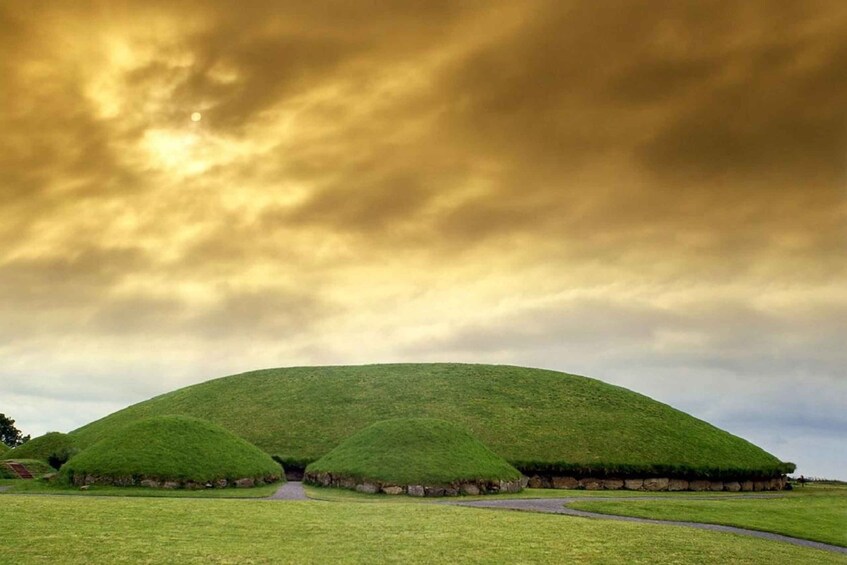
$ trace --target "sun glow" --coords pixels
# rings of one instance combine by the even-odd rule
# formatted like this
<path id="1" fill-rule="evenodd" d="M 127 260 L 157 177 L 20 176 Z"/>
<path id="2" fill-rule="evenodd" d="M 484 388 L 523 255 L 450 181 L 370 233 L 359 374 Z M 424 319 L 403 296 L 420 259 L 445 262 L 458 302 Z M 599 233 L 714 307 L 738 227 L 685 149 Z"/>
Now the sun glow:
<path id="1" fill-rule="evenodd" d="M 142 143 L 156 167 L 188 175 L 203 173 L 210 165 L 207 160 L 202 157 L 201 144 L 201 137 L 194 133 L 184 133 L 179 131 L 162 129 L 155 129 L 146 131 Z"/>

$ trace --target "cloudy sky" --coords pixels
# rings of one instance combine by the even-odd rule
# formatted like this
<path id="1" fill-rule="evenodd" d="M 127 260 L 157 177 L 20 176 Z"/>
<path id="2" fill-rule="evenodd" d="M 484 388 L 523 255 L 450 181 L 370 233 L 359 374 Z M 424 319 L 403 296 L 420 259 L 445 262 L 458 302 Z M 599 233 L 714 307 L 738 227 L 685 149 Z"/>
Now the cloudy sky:
<path id="1" fill-rule="evenodd" d="M 519 1 L 339 2 L 3 2 L 0 14 L 0 408 L 26 433 L 67 431 L 141 399 L 213 377 L 269 366 L 415 361 L 465 361 L 538 366 L 593 376 L 650 395 L 753 441 L 807 474 L 847 479 L 847 16 L 845 2 Z"/>

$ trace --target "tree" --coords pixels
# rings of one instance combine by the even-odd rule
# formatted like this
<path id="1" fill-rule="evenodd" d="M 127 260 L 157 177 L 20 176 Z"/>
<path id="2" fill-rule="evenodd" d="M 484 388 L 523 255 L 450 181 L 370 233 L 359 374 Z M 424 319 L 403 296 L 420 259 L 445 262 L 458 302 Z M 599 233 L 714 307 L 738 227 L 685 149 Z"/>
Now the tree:
<path id="1" fill-rule="evenodd" d="M 1 441 L 10 447 L 15 447 L 24 443 L 30 439 L 30 435 L 22 436 L 21 432 L 14 426 L 15 422 L 14 420 L 7 417 L 4 414 L 0 413 L 0 441 Z"/>

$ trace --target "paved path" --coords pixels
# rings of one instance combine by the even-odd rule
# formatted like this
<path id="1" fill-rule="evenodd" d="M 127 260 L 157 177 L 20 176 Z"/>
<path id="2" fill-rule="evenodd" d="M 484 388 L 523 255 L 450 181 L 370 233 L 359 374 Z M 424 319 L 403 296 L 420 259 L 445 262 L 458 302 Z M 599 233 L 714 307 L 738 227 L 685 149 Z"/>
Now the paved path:
<path id="1" fill-rule="evenodd" d="M 305 493 L 302 482 L 296 481 L 289 481 L 284 484 L 271 496 L 266 499 L 270 500 L 309 500 Z"/>
<path id="2" fill-rule="evenodd" d="M 810 548 L 814 548 L 836 553 L 847 554 L 847 548 L 823 543 L 766 532 L 713 524 L 691 522 L 649 519 L 589 512 L 568 508 L 567 505 L 573 502 L 591 500 L 623 500 L 619 497 L 611 498 L 590 497 L 572 497 L 568 498 L 492 500 L 484 500 L 461 502 L 448 502 L 456 505 L 474 507 L 561 514 L 586 518 L 689 527 L 706 530 L 750 536 L 773 541 L 779 541 Z M 649 497 L 638 497 L 639 501 Z"/>

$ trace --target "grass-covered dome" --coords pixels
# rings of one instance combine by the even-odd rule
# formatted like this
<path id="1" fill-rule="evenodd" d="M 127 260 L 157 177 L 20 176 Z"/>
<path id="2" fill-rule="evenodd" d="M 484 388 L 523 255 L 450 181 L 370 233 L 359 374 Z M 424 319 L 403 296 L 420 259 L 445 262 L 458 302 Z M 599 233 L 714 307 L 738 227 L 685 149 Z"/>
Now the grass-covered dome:
<path id="1" fill-rule="evenodd" d="M 36 437 L 0 456 L 4 459 L 19 459 L 38 460 L 58 465 L 64 462 L 78 452 L 77 438 L 68 434 L 57 432 L 49 432 L 41 436 Z"/>
<path id="2" fill-rule="evenodd" d="M 282 474 L 282 467 L 267 454 L 245 440 L 218 425 L 194 417 L 167 415 L 142 419 L 114 429 L 110 433 L 62 466 L 62 475 L 75 484 L 87 482 L 126 485 L 145 484 L 157 486 L 166 482 L 186 486 L 209 483 L 225 486 L 239 480 L 248 480 L 269 482 L 278 480 Z"/>
<path id="3" fill-rule="evenodd" d="M 307 474 L 328 473 L 335 477 L 347 477 L 358 480 L 374 481 L 399 485 L 426 485 L 447 484 L 473 480 L 512 481 L 520 478 L 520 473 L 504 459 L 494 453 L 458 425 L 441 420 L 424 418 L 381 420 L 354 434 L 306 469 Z"/>
<path id="4" fill-rule="evenodd" d="M 10 450 L 9 446 L 2 442 L 0 442 L 0 457 L 2 457 Z"/>
<path id="5" fill-rule="evenodd" d="M 601 472 L 653 475 L 657 473 L 697 475 L 774 475 L 787 470 L 778 459 L 757 446 L 669 406 L 632 391 L 589 378 L 554 371 L 508 366 L 456 364 L 402 364 L 392 365 L 305 367 L 262 370 L 213 380 L 167 393 L 127 408 L 72 432 L 83 446 L 92 444 L 118 427 L 151 415 L 180 414 L 206 418 L 241 436 L 268 453 L 281 456 L 284 461 L 306 463 L 319 459 L 346 439 L 351 432 L 385 419 L 417 417 L 437 418 L 459 424 L 490 449 L 524 472 Z"/>

